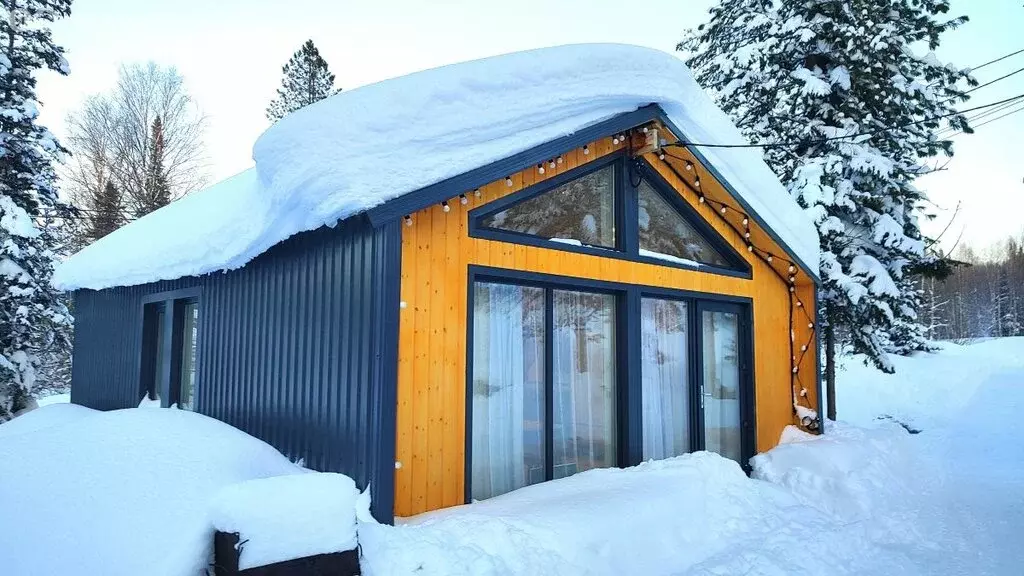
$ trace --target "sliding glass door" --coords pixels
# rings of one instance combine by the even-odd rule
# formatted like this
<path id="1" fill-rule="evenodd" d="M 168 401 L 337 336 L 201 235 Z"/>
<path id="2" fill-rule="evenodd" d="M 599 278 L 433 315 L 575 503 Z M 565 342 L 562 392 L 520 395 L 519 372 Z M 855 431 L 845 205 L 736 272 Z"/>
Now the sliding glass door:
<path id="1" fill-rule="evenodd" d="M 680 455 L 691 451 L 690 381 L 689 370 L 689 308 L 687 302 L 643 297 L 641 305 L 641 396 L 643 420 L 643 460 L 662 459 Z"/>
<path id="2" fill-rule="evenodd" d="M 740 356 L 740 312 L 738 306 L 703 302 L 698 305 L 701 316 L 700 351 L 701 361 L 700 388 L 702 397 L 704 442 L 704 448 L 741 463 L 743 455 Z"/>
<path id="3" fill-rule="evenodd" d="M 589 469 L 617 465 L 616 296 L 608 294 L 477 281 L 473 288 L 471 440 L 471 499 L 484 499 L 545 480 L 567 476 Z"/>
<path id="4" fill-rule="evenodd" d="M 745 465 L 748 436 L 752 447 L 752 431 L 744 423 L 745 411 L 751 409 L 752 399 L 746 399 L 741 359 L 744 353 L 743 308 L 736 304 L 688 298 L 672 299 L 645 297 L 641 299 L 640 331 L 642 430 L 642 456 L 644 460 L 668 458 L 697 450 L 712 451 Z"/>

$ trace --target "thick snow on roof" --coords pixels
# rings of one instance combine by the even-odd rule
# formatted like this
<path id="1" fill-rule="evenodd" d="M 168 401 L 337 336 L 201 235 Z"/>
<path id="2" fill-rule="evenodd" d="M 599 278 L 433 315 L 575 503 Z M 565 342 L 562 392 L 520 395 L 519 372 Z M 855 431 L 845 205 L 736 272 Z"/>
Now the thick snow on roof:
<path id="1" fill-rule="evenodd" d="M 652 103 L 659 104 L 690 142 L 742 143 L 742 135 L 704 93 L 680 59 L 659 51 L 627 45 L 595 44 L 538 49 L 437 68 L 343 92 L 291 114 L 268 129 L 254 144 L 255 169 L 193 194 L 115 232 L 70 258 L 53 275 L 58 288 L 105 288 L 237 268 L 289 236 L 338 221 L 424 187 L 534 147 Z M 702 148 L 701 152 L 752 208 L 806 264 L 817 266 L 818 238 L 812 224 L 761 159 L 759 150 Z"/>

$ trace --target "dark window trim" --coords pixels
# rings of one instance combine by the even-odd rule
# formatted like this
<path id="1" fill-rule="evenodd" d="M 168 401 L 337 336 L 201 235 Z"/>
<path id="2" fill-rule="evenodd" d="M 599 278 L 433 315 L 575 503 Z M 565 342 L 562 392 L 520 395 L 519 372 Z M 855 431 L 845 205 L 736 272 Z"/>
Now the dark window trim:
<path id="1" fill-rule="evenodd" d="M 715 273 L 738 272 L 746 278 L 752 278 L 750 264 L 733 248 L 731 244 L 702 217 L 645 159 L 638 159 L 636 163 L 643 179 L 650 183 L 652 188 L 664 199 L 717 251 L 730 263 L 730 268 L 723 268 L 707 264 L 701 264 L 696 270 L 707 269 Z M 662 262 L 655 258 L 637 256 L 642 260 L 657 263 Z M 638 193 L 634 193 L 634 198 L 639 202 Z M 691 270 L 695 267 L 681 266 Z"/>
<path id="2" fill-rule="evenodd" d="M 688 307 L 688 329 L 695 336 L 688 341 L 690 359 L 688 373 L 691 384 L 691 395 L 699 394 L 700 361 L 698 344 L 699 306 L 723 306 L 739 312 L 740 325 L 741 413 L 743 470 L 750 472 L 749 460 L 756 452 L 756 409 L 753 337 L 753 298 L 643 285 L 572 277 L 477 265 L 470 265 L 468 269 L 466 333 L 464 498 L 467 503 L 472 499 L 473 353 L 474 287 L 477 282 L 501 283 L 545 289 L 545 308 L 546 332 L 552 325 L 553 306 L 551 296 L 551 290 L 569 290 L 616 295 L 615 331 L 616 337 L 616 426 L 617 442 L 616 467 L 635 466 L 643 460 L 642 415 L 642 377 L 640 363 L 640 319 L 642 298 L 648 297 L 684 301 Z M 553 402 L 549 390 L 545 389 L 545 477 L 551 479 Z M 703 430 L 697 428 L 703 420 L 699 397 L 693 397 L 690 409 L 701 413 L 691 415 L 691 446 L 694 451 L 703 447 Z M 545 387 L 551 384 L 553 339 L 545 335 Z"/>
<path id="3" fill-rule="evenodd" d="M 149 394 L 149 375 L 154 368 L 157 357 L 155 347 L 156 342 L 155 335 L 150 333 L 151 319 L 157 306 L 162 306 L 165 320 L 163 338 L 164 354 L 168 361 L 161 369 L 155 383 L 155 388 L 160 398 L 162 408 L 167 408 L 179 402 L 180 393 L 181 362 L 183 351 L 184 308 L 189 303 L 201 303 L 201 289 L 197 287 L 155 293 L 146 295 L 141 298 L 142 338 L 139 378 L 139 390 L 140 396 Z M 200 350 L 197 336 L 196 376 L 193 386 L 192 411 L 199 412 L 200 369 Z M 172 386 L 172 382 L 178 382 L 178 386 Z M 200 304 L 200 315 L 203 309 Z"/>
<path id="4" fill-rule="evenodd" d="M 468 232 L 470 237 L 485 239 L 661 266 L 746 279 L 752 279 L 752 269 L 747 261 L 652 168 L 644 160 L 638 160 L 636 164 L 642 175 L 662 197 L 721 254 L 729 261 L 732 267 L 728 268 L 706 264 L 692 265 L 639 255 L 638 188 L 631 183 L 632 166 L 625 151 L 618 151 L 602 158 L 583 165 L 469 211 L 468 216 Z M 538 197 L 568 182 L 614 165 L 616 248 L 563 243 L 531 234 L 497 229 L 483 226 L 482 220 L 521 202 Z"/>

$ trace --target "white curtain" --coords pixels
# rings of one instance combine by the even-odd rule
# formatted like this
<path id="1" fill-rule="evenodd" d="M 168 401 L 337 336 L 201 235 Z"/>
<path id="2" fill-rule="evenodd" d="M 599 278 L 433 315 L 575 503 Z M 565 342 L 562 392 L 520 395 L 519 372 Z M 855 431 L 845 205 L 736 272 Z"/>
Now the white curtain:
<path id="1" fill-rule="evenodd" d="M 644 460 L 669 458 L 688 452 L 690 448 L 688 408 L 689 385 L 687 367 L 687 306 L 684 302 L 646 298 L 641 301 L 641 351 L 643 434 L 643 456 Z"/>
<path id="2" fill-rule="evenodd" d="M 593 468 L 614 466 L 616 462 L 616 432 L 614 310 L 614 296 L 607 295 L 554 290 L 553 295 L 553 396 L 553 475 L 555 479 Z"/>
<path id="3" fill-rule="evenodd" d="M 739 390 L 738 341 L 738 317 L 732 313 L 704 311 L 702 320 L 705 439 L 706 449 L 738 462 L 742 459 Z"/>
<path id="4" fill-rule="evenodd" d="M 472 469 L 471 474 L 473 499 L 482 499 L 505 493 L 543 479 L 543 360 L 543 291 L 539 289 L 497 284 L 480 283 L 475 286 L 473 357 Z"/>

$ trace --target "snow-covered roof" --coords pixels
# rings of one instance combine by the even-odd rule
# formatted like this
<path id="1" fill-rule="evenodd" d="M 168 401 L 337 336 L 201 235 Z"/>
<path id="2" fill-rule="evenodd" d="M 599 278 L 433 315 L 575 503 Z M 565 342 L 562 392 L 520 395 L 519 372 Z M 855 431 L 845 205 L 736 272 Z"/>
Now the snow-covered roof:
<path id="1" fill-rule="evenodd" d="M 97 241 L 63 263 L 54 274 L 54 285 L 62 289 L 101 288 L 144 283 L 237 268 L 291 235 L 328 225 L 423 188 L 568 135 L 649 104 L 658 104 L 690 142 L 733 143 L 744 141 L 740 133 L 697 84 L 687 67 L 675 56 L 651 49 L 625 45 L 593 44 L 538 49 L 441 67 L 343 92 L 286 116 L 261 135 L 252 149 L 255 167 L 152 213 Z M 758 149 L 703 148 L 698 151 L 740 197 L 802 262 L 817 267 L 819 242 L 812 224 L 764 162 Z"/>

